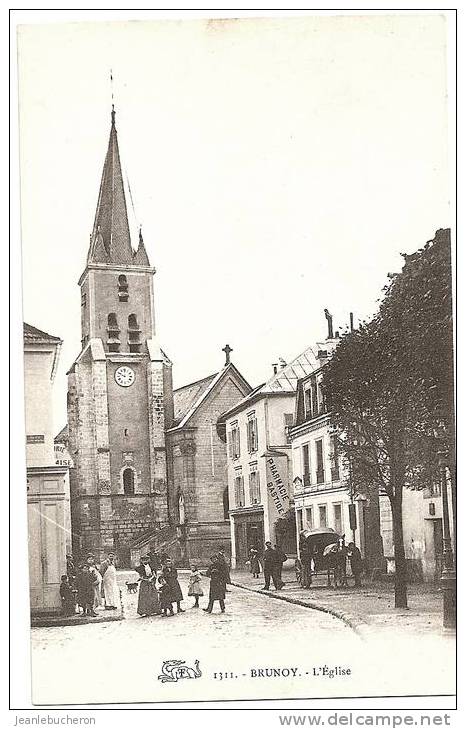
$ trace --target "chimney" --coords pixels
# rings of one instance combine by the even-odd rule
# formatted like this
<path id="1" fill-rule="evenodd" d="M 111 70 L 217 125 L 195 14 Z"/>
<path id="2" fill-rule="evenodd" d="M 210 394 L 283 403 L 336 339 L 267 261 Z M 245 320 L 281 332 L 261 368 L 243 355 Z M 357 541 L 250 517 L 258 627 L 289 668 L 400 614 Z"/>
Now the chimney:
<path id="1" fill-rule="evenodd" d="M 318 350 L 317 357 L 317 358 L 319 362 L 319 366 L 322 367 L 327 361 L 329 357 L 328 351 L 326 350 Z"/>
<path id="2" fill-rule="evenodd" d="M 324 313 L 327 320 L 328 328 L 328 334 L 327 339 L 332 339 L 334 338 L 333 331 L 333 317 L 326 308 L 325 310 L 324 308 Z"/>
<path id="3" fill-rule="evenodd" d="M 278 372 L 278 365 L 277 363 L 273 363 L 272 365 L 273 369 L 273 373 L 275 376 Z"/>
<path id="4" fill-rule="evenodd" d="M 354 323 L 353 312 L 350 312 L 350 331 L 353 332 L 354 330 Z"/>

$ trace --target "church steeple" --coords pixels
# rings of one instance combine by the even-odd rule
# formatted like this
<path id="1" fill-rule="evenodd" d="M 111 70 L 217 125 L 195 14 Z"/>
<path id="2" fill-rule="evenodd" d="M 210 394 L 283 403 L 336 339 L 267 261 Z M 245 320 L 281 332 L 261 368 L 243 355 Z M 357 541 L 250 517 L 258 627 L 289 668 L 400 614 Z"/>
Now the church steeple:
<path id="1" fill-rule="evenodd" d="M 111 263 L 119 265 L 137 264 L 131 243 L 124 187 L 115 121 L 115 111 L 112 107 L 111 118 L 111 126 L 108 147 L 104 163 L 94 223 L 88 257 L 88 263 Z M 146 254 L 145 256 L 145 265 L 149 265 Z"/>
<path id="2" fill-rule="evenodd" d="M 137 251 L 134 252 L 133 257 L 133 263 L 138 265 L 149 266 L 149 262 L 143 239 L 141 227 L 139 230 L 139 245 Z"/>

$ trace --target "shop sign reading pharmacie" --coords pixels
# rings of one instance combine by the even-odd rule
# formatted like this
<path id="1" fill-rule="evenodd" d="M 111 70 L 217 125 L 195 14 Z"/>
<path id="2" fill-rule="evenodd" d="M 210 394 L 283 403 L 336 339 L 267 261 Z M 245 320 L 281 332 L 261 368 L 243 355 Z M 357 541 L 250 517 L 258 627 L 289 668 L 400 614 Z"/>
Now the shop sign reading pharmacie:
<path id="1" fill-rule="evenodd" d="M 266 472 L 268 499 L 270 503 L 279 517 L 284 516 L 289 510 L 291 505 L 288 487 L 288 458 L 285 453 L 268 451 L 264 455 L 266 462 Z"/>

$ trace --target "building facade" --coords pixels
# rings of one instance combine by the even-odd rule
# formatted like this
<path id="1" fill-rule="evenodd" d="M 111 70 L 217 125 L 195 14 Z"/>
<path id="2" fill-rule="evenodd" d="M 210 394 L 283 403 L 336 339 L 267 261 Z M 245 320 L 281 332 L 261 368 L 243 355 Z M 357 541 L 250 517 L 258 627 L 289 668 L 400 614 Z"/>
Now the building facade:
<path id="1" fill-rule="evenodd" d="M 52 613 L 61 611 L 61 601 L 59 590 L 61 575 L 66 572 L 66 554 L 70 536 L 70 526 L 68 479 L 68 466 L 61 464 L 57 465 L 54 452 L 52 403 L 52 389 L 58 362 L 61 340 L 28 324 L 24 324 L 24 353 L 27 496 L 29 557 L 30 603 L 32 613 Z"/>
<path id="2" fill-rule="evenodd" d="M 411 580 L 421 580 L 429 582 L 436 582 L 440 580 L 443 563 L 443 509 L 440 485 L 437 481 L 420 490 L 404 489 L 402 505 L 405 555 L 408 562 L 408 574 Z M 388 574 L 395 572 L 394 555 L 393 526 L 390 503 L 386 495 L 380 494 L 380 521 L 384 555 L 387 565 Z M 447 470 L 446 484 L 449 504 L 450 527 L 453 549 L 455 545 L 451 485 Z"/>
<path id="3" fill-rule="evenodd" d="M 339 451 L 339 440 L 328 412 L 321 385 L 324 368 L 340 339 L 329 336 L 326 341 L 316 345 L 318 363 L 315 370 L 300 380 L 297 387 L 295 421 L 290 431 L 292 450 L 294 495 L 298 544 L 299 551 L 299 533 L 305 529 L 331 528 L 345 539 L 346 543 L 353 541 L 360 550 L 368 571 L 383 568 L 383 554 L 380 524 L 379 504 L 377 500 L 362 497 L 356 493 Z M 330 325 L 328 334 L 333 333 Z"/>
<path id="4" fill-rule="evenodd" d="M 262 551 L 265 540 L 280 545 L 289 556 L 296 554 L 296 534 L 292 482 L 291 447 L 289 439 L 289 428 L 294 420 L 295 396 L 298 380 L 318 367 L 315 349 L 309 347 L 289 364 L 282 361 L 268 381 L 254 390 L 222 415 L 219 421 L 219 427 L 223 428 L 228 450 L 227 472 L 228 476 L 232 554 L 232 566 L 238 568 L 243 567 L 249 558 L 249 551 L 253 546 Z"/>
<path id="5" fill-rule="evenodd" d="M 332 427 L 330 416 L 326 411 L 324 398 L 321 389 L 322 367 L 318 367 L 315 372 L 300 380 L 297 391 L 295 424 L 290 430 L 292 453 L 294 494 L 297 534 L 298 538 L 297 547 L 299 552 L 299 533 L 306 530 L 330 527 L 341 536 L 345 536 L 346 542 L 354 541 L 364 555 L 365 534 L 364 510 L 363 500 L 354 499 L 344 479 L 343 465 L 338 448 L 338 438 Z M 319 351 L 319 360 L 322 364 L 329 355 L 328 347 Z M 350 524 L 350 509 L 355 513 Z"/>
<path id="6" fill-rule="evenodd" d="M 150 264 L 140 232 L 137 250 L 133 249 L 129 227 L 114 112 L 112 111 L 111 127 L 86 265 L 80 278 L 82 349 L 68 373 L 68 411 L 69 449 L 73 464 L 70 475 L 73 545 L 76 553 L 93 552 L 100 558 L 111 549 L 117 554 L 120 565 L 129 565 L 131 545 L 144 534 L 155 532 L 168 524 L 166 428 L 173 423 L 173 399 L 170 362 L 157 343 L 154 313 L 154 269 Z"/>
<path id="7" fill-rule="evenodd" d="M 227 361 L 223 369 L 211 376 L 185 386 L 174 391 L 174 426 L 167 431 L 167 442 L 170 454 L 170 513 L 176 526 L 182 550 L 183 563 L 208 564 L 210 556 L 222 547 L 230 552 L 230 537 L 226 447 L 217 430 L 217 423 L 219 415 L 250 392 L 251 388 L 227 356 Z"/>

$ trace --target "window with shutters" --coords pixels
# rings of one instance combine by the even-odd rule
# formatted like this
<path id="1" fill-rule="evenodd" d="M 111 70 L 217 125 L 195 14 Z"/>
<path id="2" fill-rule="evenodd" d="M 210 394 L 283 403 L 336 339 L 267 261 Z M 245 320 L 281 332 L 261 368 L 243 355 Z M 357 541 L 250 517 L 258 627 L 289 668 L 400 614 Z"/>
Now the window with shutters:
<path id="1" fill-rule="evenodd" d="M 261 503 L 260 482 L 260 475 L 257 469 L 257 463 L 250 465 L 249 482 L 249 496 L 250 504 L 252 505 Z"/>
<path id="2" fill-rule="evenodd" d="M 239 427 L 237 421 L 231 424 L 231 429 L 228 435 L 228 439 L 229 455 L 231 459 L 236 459 L 240 457 L 240 434 Z"/>
<path id="3" fill-rule="evenodd" d="M 319 514 L 319 527 L 326 527 L 328 526 L 327 521 L 327 506 L 325 505 L 320 505 L 318 506 Z"/>
<path id="4" fill-rule="evenodd" d="M 223 506 L 224 520 L 228 520 L 229 518 L 229 498 L 228 487 L 225 487 L 225 488 L 223 492 Z"/>
<path id="5" fill-rule="evenodd" d="M 297 516 L 297 524 L 298 532 L 302 531 L 304 527 L 303 522 L 303 510 L 299 508 L 296 512 Z"/>
<path id="6" fill-rule="evenodd" d="M 320 415 L 326 412 L 325 400 L 321 383 L 321 377 L 316 382 L 317 399 L 317 403 L 318 415 Z"/>
<path id="7" fill-rule="evenodd" d="M 244 481 L 241 469 L 238 469 L 235 473 L 234 482 L 235 504 L 236 508 L 243 507 L 245 504 L 245 500 Z"/>
<path id="8" fill-rule="evenodd" d="M 334 530 L 338 533 L 336 534 L 342 535 L 343 531 L 342 510 L 342 503 L 333 503 L 334 525 Z"/>
<path id="9" fill-rule="evenodd" d="M 257 421 L 255 412 L 253 412 L 248 414 L 247 425 L 247 444 L 249 453 L 253 453 L 257 451 L 258 447 L 257 425 Z"/>
<path id="10" fill-rule="evenodd" d="M 304 406 L 305 418 L 308 419 L 314 417 L 314 413 L 315 407 L 314 408 L 313 387 L 313 383 L 311 379 L 310 381 L 306 382 L 304 386 Z"/>
<path id="11" fill-rule="evenodd" d="M 330 454 L 331 468 L 331 481 L 338 481 L 340 477 L 339 468 L 339 459 L 338 440 L 338 436 L 334 434 L 330 436 L 330 442 L 331 450 Z"/>
<path id="12" fill-rule="evenodd" d="M 323 439 L 315 440 L 316 462 L 316 479 L 318 484 L 324 483 L 325 478 L 324 468 L 323 453 Z"/>
<path id="13" fill-rule="evenodd" d="M 318 412 L 318 407 L 317 384 L 317 380 L 315 376 L 311 378 L 310 384 L 312 403 L 312 410 L 311 417 L 317 417 L 319 413 Z"/>
<path id="14" fill-rule="evenodd" d="M 308 442 L 302 446 L 302 457 L 303 479 L 303 483 L 305 487 L 309 487 L 311 482 L 310 473 L 310 448 Z"/>
<path id="15" fill-rule="evenodd" d="M 305 509 L 306 524 L 306 528 L 308 529 L 312 529 L 314 528 L 313 517 L 313 511 L 312 506 Z"/>

